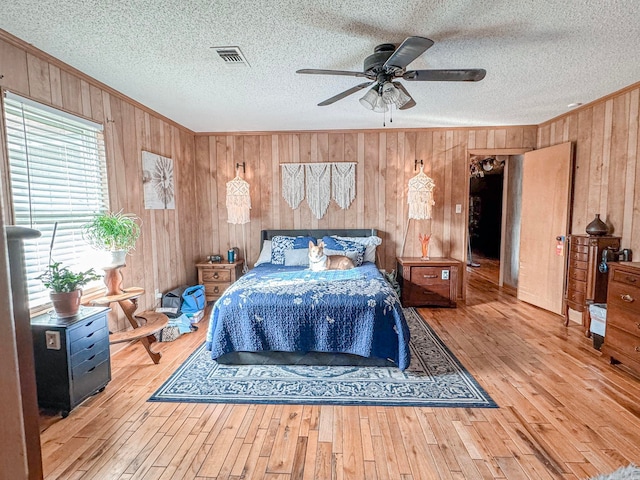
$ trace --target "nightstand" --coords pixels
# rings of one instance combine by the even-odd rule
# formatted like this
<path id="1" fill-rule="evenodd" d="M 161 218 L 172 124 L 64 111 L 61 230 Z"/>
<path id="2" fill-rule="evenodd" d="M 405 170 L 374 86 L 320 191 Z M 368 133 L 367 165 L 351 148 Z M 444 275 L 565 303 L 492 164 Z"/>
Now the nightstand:
<path id="1" fill-rule="evenodd" d="M 427 260 L 423 260 L 419 257 L 397 257 L 397 264 L 398 280 L 401 287 L 401 299 L 403 307 L 421 307 L 425 306 L 456 307 L 458 278 L 461 262 L 448 258 L 437 258 L 433 257 Z"/>
<path id="2" fill-rule="evenodd" d="M 196 264 L 198 272 L 198 283 L 204 285 L 205 291 L 206 301 L 216 301 L 228 287 L 238 279 L 242 274 L 242 269 L 243 261 L 240 259 L 232 263 L 225 262 L 215 263 L 211 263 L 204 261 Z"/>
<path id="3" fill-rule="evenodd" d="M 99 307 L 82 307 L 76 316 L 65 318 L 59 318 L 54 314 L 45 313 L 31 319 L 31 326 L 35 363 L 38 402 L 41 407 L 61 410 L 63 418 L 67 416 L 71 410 L 91 395 L 103 390 L 111 378 L 108 323 L 106 314 L 111 308 Z"/>

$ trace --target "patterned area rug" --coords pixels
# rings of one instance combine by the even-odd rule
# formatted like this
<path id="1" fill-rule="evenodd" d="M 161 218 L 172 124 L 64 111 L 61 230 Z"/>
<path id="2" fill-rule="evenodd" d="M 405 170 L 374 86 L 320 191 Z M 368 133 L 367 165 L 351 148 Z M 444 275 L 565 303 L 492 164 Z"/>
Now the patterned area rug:
<path id="1" fill-rule="evenodd" d="M 411 366 L 403 372 L 394 367 L 314 366 L 286 365 L 225 365 L 216 363 L 202 344 L 151 397 L 149 401 L 220 403 L 309 404 L 404 406 L 494 408 L 496 404 L 459 362 L 430 327 L 411 307 L 404 311 L 411 333 Z"/>

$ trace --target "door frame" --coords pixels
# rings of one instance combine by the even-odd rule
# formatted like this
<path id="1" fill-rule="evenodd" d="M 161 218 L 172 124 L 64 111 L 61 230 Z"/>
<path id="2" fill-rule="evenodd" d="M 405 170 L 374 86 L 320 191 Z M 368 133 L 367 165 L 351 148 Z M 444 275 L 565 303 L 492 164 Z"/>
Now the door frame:
<path id="1" fill-rule="evenodd" d="M 502 212 L 502 223 L 501 234 L 499 282 L 499 286 L 502 287 L 504 282 L 504 262 L 505 224 L 506 219 L 504 214 L 506 197 L 508 192 L 508 169 L 509 161 L 505 161 L 505 169 L 503 179 Z M 483 149 L 467 149 L 467 163 L 469 163 L 472 156 L 508 156 L 523 155 L 527 152 L 534 150 L 533 148 L 487 148 Z M 465 214 L 465 226 L 469 224 L 469 208 L 470 182 L 466 181 Z M 465 247 L 463 260 L 466 268 L 468 258 L 468 249 Z M 464 235 L 464 245 L 467 245 L 468 239 L 468 228 L 465 228 Z M 467 278 L 465 274 L 464 286 L 462 287 L 466 290 Z"/>

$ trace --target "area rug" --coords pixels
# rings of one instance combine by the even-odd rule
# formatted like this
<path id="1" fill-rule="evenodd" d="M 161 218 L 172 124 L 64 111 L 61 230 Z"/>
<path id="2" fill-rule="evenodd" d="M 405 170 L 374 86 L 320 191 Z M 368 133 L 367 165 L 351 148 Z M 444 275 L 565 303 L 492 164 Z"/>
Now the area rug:
<path id="1" fill-rule="evenodd" d="M 640 469 L 634 465 L 629 465 L 629 466 L 621 468 L 617 470 L 610 474 L 599 475 L 591 478 L 591 480 L 640 480 Z"/>
<path id="2" fill-rule="evenodd" d="M 427 323 L 410 307 L 404 310 L 411 333 L 411 366 L 403 372 L 394 367 L 380 367 L 276 365 L 223 365 L 212 360 L 204 345 L 200 346 L 152 396 L 148 401 L 173 402 L 227 403 L 360 405 L 486 408 L 496 408 L 496 404 L 459 362 Z"/>

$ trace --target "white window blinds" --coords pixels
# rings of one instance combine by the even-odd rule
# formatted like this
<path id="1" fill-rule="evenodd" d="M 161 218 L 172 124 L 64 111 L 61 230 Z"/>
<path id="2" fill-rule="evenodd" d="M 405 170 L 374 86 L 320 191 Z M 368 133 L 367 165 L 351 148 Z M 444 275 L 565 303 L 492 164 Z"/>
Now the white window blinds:
<path id="1" fill-rule="evenodd" d="M 108 194 L 104 142 L 101 126 L 47 106 L 8 93 L 4 101 L 11 187 L 15 224 L 36 229 L 43 234 L 37 241 L 25 242 L 25 254 L 29 307 L 33 309 L 49 302 L 48 292 L 37 278 L 46 268 L 49 262 L 49 250 L 54 224 L 58 222 L 57 232 L 53 248 L 52 259 L 74 269 L 85 270 L 92 267 L 99 267 L 91 259 L 96 253 L 82 238 L 81 226 L 89 221 L 94 213 L 108 209 Z"/>

